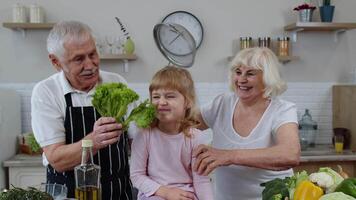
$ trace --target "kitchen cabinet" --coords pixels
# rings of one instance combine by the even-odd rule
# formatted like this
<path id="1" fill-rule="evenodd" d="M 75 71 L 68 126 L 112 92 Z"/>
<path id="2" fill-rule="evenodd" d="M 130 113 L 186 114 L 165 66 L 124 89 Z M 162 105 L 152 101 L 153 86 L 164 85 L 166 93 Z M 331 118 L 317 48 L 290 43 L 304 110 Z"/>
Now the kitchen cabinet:
<path id="1" fill-rule="evenodd" d="M 42 155 L 32 155 L 18 154 L 3 163 L 4 167 L 8 168 L 8 184 L 7 189 L 12 185 L 16 187 L 25 188 L 32 186 L 37 186 L 41 184 L 46 182 L 46 170 L 42 163 Z"/>
<path id="2" fill-rule="evenodd" d="M 295 22 L 284 27 L 284 30 L 290 32 L 292 35 L 292 39 L 295 43 L 297 40 L 297 33 L 299 32 L 312 31 L 322 31 L 333 32 L 335 35 L 335 41 L 337 41 L 338 35 L 341 33 L 351 29 L 356 29 L 356 23 L 336 23 L 316 22 Z"/>
<path id="3" fill-rule="evenodd" d="M 294 172 L 299 172 L 304 170 L 308 172 L 308 174 L 315 172 L 316 172 L 322 167 L 331 167 L 333 170 L 338 171 L 338 169 L 337 165 L 339 165 L 342 167 L 343 171 L 347 173 L 350 177 L 356 177 L 356 161 L 313 161 L 309 162 L 301 162 L 299 166 L 293 168 Z"/>
<path id="4" fill-rule="evenodd" d="M 356 152 L 352 152 L 352 151 L 348 149 L 339 154 L 333 149 L 332 145 L 328 145 L 327 148 L 319 147 L 311 148 L 305 151 L 302 151 L 300 159 L 300 165 L 293 168 L 295 172 L 305 170 L 309 173 L 317 172 L 321 167 L 330 167 L 336 171 L 338 171 L 337 165 L 340 165 L 347 174 L 351 177 L 356 177 Z"/>

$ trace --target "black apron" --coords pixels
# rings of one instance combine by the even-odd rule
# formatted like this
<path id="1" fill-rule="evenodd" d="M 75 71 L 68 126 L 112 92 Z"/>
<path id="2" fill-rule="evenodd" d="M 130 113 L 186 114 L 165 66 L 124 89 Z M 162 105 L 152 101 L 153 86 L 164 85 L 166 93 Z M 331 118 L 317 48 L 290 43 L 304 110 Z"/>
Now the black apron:
<path id="1" fill-rule="evenodd" d="M 94 163 L 101 166 L 101 180 L 102 200 L 132 200 L 132 185 L 129 176 L 128 153 L 128 137 L 127 132 L 123 134 L 121 134 L 119 142 L 102 149 L 100 149 L 94 157 Z M 92 106 L 80 107 L 73 107 L 72 102 L 71 93 L 65 94 L 66 106 L 66 112 L 64 125 L 66 138 L 66 144 L 74 143 L 79 141 L 86 135 L 92 132 L 95 121 L 100 118 L 100 114 Z M 50 165 L 47 166 L 47 183 L 54 183 L 67 185 L 68 193 L 67 197 L 73 198 L 74 194 L 75 184 L 74 171 L 72 170 L 64 172 L 56 172 L 54 168 Z"/>

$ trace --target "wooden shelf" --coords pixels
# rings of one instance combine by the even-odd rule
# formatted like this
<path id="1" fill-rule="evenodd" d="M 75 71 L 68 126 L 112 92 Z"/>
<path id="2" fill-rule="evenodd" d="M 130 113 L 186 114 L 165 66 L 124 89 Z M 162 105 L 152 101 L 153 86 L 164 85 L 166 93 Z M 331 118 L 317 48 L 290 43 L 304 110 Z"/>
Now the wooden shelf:
<path id="1" fill-rule="evenodd" d="M 277 56 L 279 61 L 283 63 L 286 63 L 294 60 L 298 60 L 301 58 L 298 56 Z M 234 56 L 229 56 L 228 59 L 228 61 L 232 61 L 233 57 Z"/>
<path id="2" fill-rule="evenodd" d="M 3 27 L 11 29 L 51 29 L 54 25 L 56 23 L 20 23 L 8 22 L 4 22 L 3 25 Z"/>
<path id="3" fill-rule="evenodd" d="M 304 31 L 334 31 L 343 30 L 356 29 L 356 23 L 335 23 L 317 22 L 295 22 L 297 23 L 293 23 L 286 26 L 284 28 L 285 31 L 297 31 L 295 30 Z"/>
<path id="4" fill-rule="evenodd" d="M 117 55 L 109 54 L 104 54 L 99 56 L 101 60 L 129 60 L 127 61 L 132 60 L 136 60 L 137 58 L 138 57 L 134 54 L 121 54 Z"/>
<path id="5" fill-rule="evenodd" d="M 284 63 L 295 60 L 299 60 L 301 58 L 298 56 L 278 56 L 279 61 Z"/>

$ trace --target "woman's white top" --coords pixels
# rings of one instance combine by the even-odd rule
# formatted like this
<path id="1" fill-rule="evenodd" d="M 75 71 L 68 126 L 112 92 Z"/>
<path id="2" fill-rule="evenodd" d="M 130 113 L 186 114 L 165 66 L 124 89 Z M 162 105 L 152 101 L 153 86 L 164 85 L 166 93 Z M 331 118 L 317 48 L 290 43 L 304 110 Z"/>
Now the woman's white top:
<path id="1" fill-rule="evenodd" d="M 275 135 L 278 128 L 282 125 L 288 123 L 298 123 L 297 117 L 297 113 L 295 104 L 276 98 L 272 99 L 269 105 L 258 123 L 247 137 L 243 137 L 238 134 L 233 127 L 233 114 L 238 101 L 237 95 L 232 93 L 218 95 L 210 104 L 201 107 L 201 113 L 204 121 L 213 131 L 213 147 L 220 149 L 255 149 L 269 147 L 275 145 Z M 250 167 L 233 165 L 220 167 L 214 170 L 213 174 L 215 200 L 258 200 L 262 199 L 262 192 L 263 188 L 259 184 L 275 178 L 282 178 L 293 175 L 292 169 L 284 171 L 274 171 Z"/>

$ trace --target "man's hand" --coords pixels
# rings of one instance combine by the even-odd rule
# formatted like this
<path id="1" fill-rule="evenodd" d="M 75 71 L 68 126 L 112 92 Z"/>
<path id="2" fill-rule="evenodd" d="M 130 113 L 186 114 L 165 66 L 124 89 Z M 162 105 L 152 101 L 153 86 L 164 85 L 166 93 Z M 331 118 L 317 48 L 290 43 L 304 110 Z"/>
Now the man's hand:
<path id="1" fill-rule="evenodd" d="M 170 188 L 165 186 L 161 186 L 157 191 L 155 194 L 156 195 L 161 197 L 167 200 L 194 200 L 194 194 L 191 192 L 186 191 L 176 188 Z"/>
<path id="2" fill-rule="evenodd" d="M 88 134 L 89 138 L 93 140 L 94 147 L 93 148 L 97 150 L 107 147 L 109 145 L 114 143 L 118 141 L 122 133 L 122 125 L 117 123 L 114 118 L 110 117 L 101 117 L 96 121 L 94 125 L 93 131 L 89 136 Z"/>

